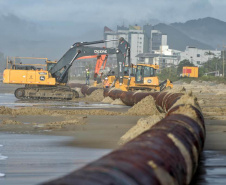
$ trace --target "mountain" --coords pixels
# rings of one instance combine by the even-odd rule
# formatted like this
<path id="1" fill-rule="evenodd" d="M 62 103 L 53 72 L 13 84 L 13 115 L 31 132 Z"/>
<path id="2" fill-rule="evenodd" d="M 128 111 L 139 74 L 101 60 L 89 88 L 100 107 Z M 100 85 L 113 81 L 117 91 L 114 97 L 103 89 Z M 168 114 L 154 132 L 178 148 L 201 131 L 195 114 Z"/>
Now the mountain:
<path id="1" fill-rule="evenodd" d="M 181 31 L 173 26 L 174 25 L 169 25 L 161 23 L 154 26 L 154 29 L 159 30 L 164 34 L 167 34 L 167 36 L 169 48 L 178 50 L 183 51 L 185 50 L 186 46 L 190 46 L 195 47 L 202 49 L 213 49 L 213 47 L 211 47 L 211 45 L 206 44 L 194 39 L 193 39 L 186 34 Z"/>
<path id="2" fill-rule="evenodd" d="M 51 60 L 58 60 L 70 47 L 73 43 L 81 41 L 85 41 L 100 40 L 103 34 L 101 25 L 97 25 L 96 22 L 88 25 L 83 23 L 77 24 L 72 22 L 62 21 L 48 21 L 34 22 L 26 20 L 17 16 L 13 14 L 3 15 L 0 14 L 0 52 L 4 53 L 5 57 L 8 56 L 12 56 L 45 57 L 49 58 Z"/>
<path id="3" fill-rule="evenodd" d="M 218 47 L 226 44 L 226 22 L 214 18 L 208 17 L 204 18 L 195 20 L 190 20 L 184 23 L 173 23 L 169 25 L 171 26 L 182 32 L 191 38 L 204 43 L 210 45 L 215 48 L 219 48 Z"/>

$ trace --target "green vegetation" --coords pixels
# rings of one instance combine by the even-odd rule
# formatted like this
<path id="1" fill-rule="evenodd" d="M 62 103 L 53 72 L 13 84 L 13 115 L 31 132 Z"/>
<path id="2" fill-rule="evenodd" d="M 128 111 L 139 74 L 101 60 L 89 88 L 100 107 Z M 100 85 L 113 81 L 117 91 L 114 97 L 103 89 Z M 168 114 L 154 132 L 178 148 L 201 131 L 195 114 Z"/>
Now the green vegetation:
<path id="1" fill-rule="evenodd" d="M 181 80 L 185 82 L 189 83 L 192 81 L 212 81 L 218 83 L 222 83 L 226 84 L 226 64 L 224 67 L 224 71 L 225 77 L 219 76 L 215 76 L 215 73 L 212 71 L 219 71 L 219 74 L 223 74 L 223 64 L 222 59 L 216 58 L 214 58 L 203 64 L 203 66 L 199 67 L 199 77 L 197 78 L 181 78 L 180 75 L 182 72 L 183 65 L 184 66 L 195 66 L 187 60 L 181 61 L 177 68 L 175 67 L 176 66 L 163 69 L 160 74 L 157 74 L 157 75 L 161 81 L 162 80 L 169 79 L 174 82 L 174 81 Z"/>

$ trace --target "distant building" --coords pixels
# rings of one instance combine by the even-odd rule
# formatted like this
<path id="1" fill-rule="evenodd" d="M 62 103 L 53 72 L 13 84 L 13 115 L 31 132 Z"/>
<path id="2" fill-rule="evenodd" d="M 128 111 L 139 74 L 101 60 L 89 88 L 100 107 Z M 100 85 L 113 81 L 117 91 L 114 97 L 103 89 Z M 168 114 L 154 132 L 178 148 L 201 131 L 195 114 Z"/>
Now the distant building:
<path id="1" fill-rule="evenodd" d="M 152 64 L 153 60 L 158 62 L 156 63 L 161 63 L 159 58 L 163 59 L 163 55 L 165 56 L 163 62 L 164 60 L 167 65 L 173 58 L 173 61 L 177 61 L 172 51 L 170 50 L 167 54 L 167 50 L 169 51 L 169 49 L 167 45 L 167 35 L 162 33 L 158 30 L 153 29 L 153 25 L 145 25 L 144 24 L 143 29 L 139 26 L 135 25 L 135 26 L 130 25 L 128 28 L 124 26 L 117 26 L 117 31 L 114 31 L 109 28 L 105 26 L 104 29 L 104 39 L 109 40 L 118 39 L 121 37 L 125 38 L 130 44 L 131 48 L 131 63 L 136 64 L 140 62 L 142 62 L 142 60 L 148 61 Z M 106 42 L 106 47 L 115 48 L 117 48 L 118 42 Z M 147 55 L 151 58 L 145 59 L 141 58 L 137 58 L 138 56 L 142 56 L 143 53 L 145 57 L 147 53 L 152 55 Z M 156 57 L 156 54 L 162 57 Z M 164 66 L 168 66 L 166 65 L 161 65 Z M 112 56 L 112 60 L 114 60 Z M 151 57 L 155 56 L 154 58 Z"/>
<path id="2" fill-rule="evenodd" d="M 186 47 L 185 51 L 180 53 L 180 61 L 187 60 L 188 60 L 196 66 L 201 66 L 202 64 L 215 57 L 220 58 L 221 56 L 221 51 L 213 50 L 205 50 L 199 49 L 195 47 Z"/>
<path id="3" fill-rule="evenodd" d="M 118 38 L 122 37 L 130 43 L 131 51 L 131 63 L 136 64 L 137 62 L 137 60 L 136 55 L 143 52 L 144 42 L 144 36 L 143 31 L 140 26 L 134 25 L 136 26 L 131 26 L 130 24 L 129 28 L 122 26 L 117 26 L 117 31 L 115 32 L 110 29 L 107 27 L 104 28 L 104 39 L 109 40 L 116 39 L 120 39 Z M 106 45 L 106 47 L 115 48 L 117 48 L 118 44 L 118 42 L 107 42 Z"/>
<path id="4" fill-rule="evenodd" d="M 177 55 L 168 55 L 156 53 L 142 53 L 137 55 L 138 59 L 138 63 L 150 64 L 154 64 L 159 65 L 160 69 L 162 69 L 164 68 L 178 65 L 179 60 L 179 56 Z"/>

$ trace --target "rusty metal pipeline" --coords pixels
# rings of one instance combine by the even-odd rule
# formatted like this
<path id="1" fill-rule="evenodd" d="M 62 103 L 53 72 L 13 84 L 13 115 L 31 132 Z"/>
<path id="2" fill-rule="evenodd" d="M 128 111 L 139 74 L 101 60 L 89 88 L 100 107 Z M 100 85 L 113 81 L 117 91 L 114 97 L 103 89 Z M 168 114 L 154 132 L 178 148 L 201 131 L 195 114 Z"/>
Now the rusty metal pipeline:
<path id="1" fill-rule="evenodd" d="M 171 184 L 180 185 L 189 184 L 198 166 L 199 153 L 201 152 L 204 145 L 205 135 L 205 131 L 204 120 L 199 110 L 189 105 L 190 111 L 195 111 L 194 119 L 182 114 L 178 114 L 177 111 L 185 105 L 180 105 L 170 110 L 166 117 L 157 123 L 149 130 L 143 133 L 119 149 L 114 151 L 98 160 L 91 163 L 81 169 L 74 172 L 62 178 L 43 184 L 46 185 L 52 185 L 63 184 L 67 185 L 78 184 L 85 184 L 89 185 L 97 184 L 104 185 L 108 184 L 127 185 L 158 185 Z"/>
<path id="2" fill-rule="evenodd" d="M 134 105 L 133 98 L 134 92 L 127 91 L 129 92 L 123 91 L 123 93 L 121 93 L 120 98 L 122 102 L 126 105 L 130 106 Z"/>
<path id="3" fill-rule="evenodd" d="M 102 89 L 103 88 L 95 87 L 90 87 L 86 85 L 84 85 L 81 87 L 81 91 L 84 96 L 87 95 L 89 95 L 93 92 L 98 89 Z"/>
<path id="4" fill-rule="evenodd" d="M 93 185 L 97 184 L 104 185 L 110 184 L 129 185 L 166 185 L 164 184 L 180 185 L 189 184 L 198 166 L 199 155 L 203 148 L 205 139 L 205 127 L 203 115 L 199 109 L 189 104 L 183 105 L 171 106 L 182 96 L 181 93 L 174 93 L 169 94 L 165 93 L 160 93 L 153 95 L 157 104 L 169 112 L 167 113 L 165 118 L 158 122 L 151 128 L 123 146 L 119 149 L 114 151 L 98 160 L 93 162 L 82 168 L 62 178 L 42 184 L 45 185 L 55 185 L 66 184 L 64 185 L 81 184 Z M 132 103 L 134 93 L 130 92 L 127 94 L 124 92 L 120 95 L 124 97 L 125 102 Z M 141 94 L 136 96 L 136 101 L 142 97 Z M 126 100 L 126 95 L 130 95 Z"/>
<path id="5" fill-rule="evenodd" d="M 74 83 L 68 83 L 67 85 L 72 88 L 77 88 L 75 87 L 80 88 L 86 84 Z"/>
<path id="6" fill-rule="evenodd" d="M 184 94 L 182 93 L 176 93 L 158 92 L 129 92 L 117 90 L 104 90 L 104 95 L 105 97 L 108 96 L 112 98 L 114 100 L 118 98 L 120 98 L 124 104 L 129 105 L 127 106 L 132 106 L 140 101 L 147 96 L 151 95 L 154 99 L 157 107 L 160 107 L 164 112 L 168 111 L 173 104 Z"/>
<path id="7" fill-rule="evenodd" d="M 93 92 L 98 89 L 103 89 L 99 87 L 89 87 L 85 93 L 87 95 L 89 95 Z"/>
<path id="8" fill-rule="evenodd" d="M 110 88 L 104 88 L 103 92 L 103 96 L 106 97 L 107 97 L 110 90 Z"/>
<path id="9" fill-rule="evenodd" d="M 85 96 L 87 91 L 89 87 L 90 86 L 85 85 L 81 87 L 81 91 L 84 96 Z"/>
<path id="10" fill-rule="evenodd" d="M 133 98 L 133 100 L 132 100 L 134 104 L 136 104 L 140 101 L 147 96 L 151 95 L 154 99 L 155 100 L 157 95 L 160 93 L 156 92 L 136 92 L 138 93 L 134 93 Z"/>
<path id="11" fill-rule="evenodd" d="M 122 90 L 116 90 L 118 89 L 114 90 L 110 90 L 108 93 L 108 95 L 111 99 L 116 100 L 114 99 L 119 99 L 121 95 L 123 92 Z"/>

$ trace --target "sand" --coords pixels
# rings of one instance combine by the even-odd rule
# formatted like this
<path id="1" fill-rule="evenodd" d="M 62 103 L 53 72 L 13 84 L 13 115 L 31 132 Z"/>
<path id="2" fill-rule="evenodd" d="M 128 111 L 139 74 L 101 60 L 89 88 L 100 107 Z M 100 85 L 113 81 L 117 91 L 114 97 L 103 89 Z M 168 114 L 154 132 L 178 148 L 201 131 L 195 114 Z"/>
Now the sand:
<path id="1" fill-rule="evenodd" d="M 124 114 L 126 115 L 156 115 L 160 114 L 160 113 L 157 108 L 155 104 L 155 102 L 152 96 L 148 96 L 146 97 L 136 104 L 131 108 L 129 109 L 127 113 Z"/>
<path id="2" fill-rule="evenodd" d="M 64 115 L 119 115 L 120 113 L 112 111 L 109 111 L 101 109 L 96 109 L 78 110 L 58 110 L 39 108 L 31 107 L 27 107 L 15 109 L 8 108 L 4 106 L 1 106 L 0 109 L 0 114 L 7 115 L 14 115 L 12 116 L 21 115 L 49 115 L 53 116 Z"/>
<path id="3" fill-rule="evenodd" d="M 101 102 L 104 98 L 103 93 L 103 89 L 98 89 L 94 91 L 88 96 L 88 94 L 85 99 L 86 101 L 97 102 Z"/>
<path id="4" fill-rule="evenodd" d="M 122 145 L 133 139 L 145 131 L 149 129 L 153 126 L 159 121 L 163 118 L 164 118 L 165 114 L 160 114 L 162 115 L 156 115 L 150 116 L 146 118 L 142 118 L 138 120 L 137 124 L 130 129 L 120 138 L 119 145 Z"/>
<path id="5" fill-rule="evenodd" d="M 114 133 L 118 138 L 122 137 L 123 142 L 126 142 L 130 139 L 126 139 L 123 135 L 131 128 L 132 132 L 125 134 L 131 139 L 142 132 L 151 127 L 152 123 L 147 119 L 154 120 L 153 122 L 163 115 L 157 110 L 152 97 L 147 97 L 132 107 L 127 112 L 99 109 L 71 110 L 47 109 L 31 107 L 12 109 L 5 107 L 0 107 L 0 117 L 2 121 L 0 126 L 0 130 L 5 131 L 10 130 L 14 132 L 23 132 L 24 128 L 28 129 L 30 125 L 34 132 L 46 129 L 59 131 L 62 130 L 62 134 L 67 134 L 76 132 L 76 135 L 80 133 L 82 128 L 85 127 L 89 128 L 91 122 L 92 122 L 91 118 L 96 117 L 100 118 L 96 124 L 99 125 L 98 130 L 107 131 L 104 129 L 110 129 L 107 119 L 112 119 L 111 125 L 114 126 L 117 119 L 124 123 L 128 123 L 129 126 L 125 128 L 123 133 L 120 127 L 114 129 Z M 226 120 L 226 85 L 222 84 L 216 84 L 205 82 L 195 82 L 195 81 L 190 84 L 178 82 L 174 83 L 174 88 L 168 92 L 184 92 L 185 94 L 177 104 L 185 103 L 186 102 L 201 108 L 206 120 L 212 120 L 211 125 L 217 121 Z M 92 102 L 113 103 L 122 103 L 118 100 L 114 101 L 108 97 L 104 98 L 102 89 L 98 89 L 89 96 L 79 98 L 73 101 Z M 4 93 L 11 93 L 16 86 L 10 87 L 8 92 L 7 91 L 8 86 L 4 83 Z M 85 144 L 91 146 L 92 135 L 93 130 L 89 132 L 90 140 L 86 140 Z M 137 122 L 129 121 L 128 120 L 133 118 L 133 116 L 144 117 Z M 46 124 L 46 128 L 42 125 L 43 128 L 33 128 L 35 124 L 42 124 Z M 95 144 L 96 147 L 99 143 L 100 148 L 105 142 L 100 141 Z M 26 119 L 32 122 L 28 127 Z M 107 118 L 105 123 L 102 119 L 103 116 Z M 104 140 L 109 136 L 105 135 L 102 139 Z M 37 117 L 38 121 L 31 121 Z M 54 131 L 47 134 L 54 134 Z M 117 134 L 120 130 L 121 135 Z M 211 126 L 208 124 L 207 128 Z M 3 90 L 1 87 L 0 92 Z M 217 124 L 215 129 L 218 128 Z M 83 143 L 81 140 L 81 146 Z M 212 145 L 208 147 L 211 148 Z"/>
<path id="6" fill-rule="evenodd" d="M 73 141 L 61 144 L 70 145 L 77 147 L 96 148 L 118 148 L 118 143 L 123 144 L 129 141 L 141 133 L 150 128 L 159 120 L 164 116 L 158 112 L 151 99 L 149 103 L 145 102 L 140 102 L 130 109 L 126 114 L 119 112 L 109 110 L 109 111 L 97 109 L 89 110 L 61 110 L 39 109 L 31 107 L 27 108 L 12 109 L 5 107 L 0 107 L 0 131 L 5 132 L 27 134 L 40 134 L 41 138 L 43 134 L 60 135 L 70 135 L 76 137 Z M 207 136 L 204 148 L 206 150 L 226 150 L 226 145 L 224 141 L 226 137 L 226 86 L 223 84 L 217 84 L 197 82 L 194 81 L 190 84 L 178 82 L 174 83 L 174 88 L 175 92 L 180 92 L 180 89 L 184 88 L 183 92 L 187 92 L 183 98 L 185 102 L 189 99 L 189 102 L 193 102 L 194 105 L 198 105 L 202 110 L 206 123 Z M 78 101 L 88 102 L 94 100 L 88 100 L 88 97 L 81 97 Z M 111 103 L 106 101 L 107 97 L 102 99 L 102 102 Z M 4 94 L 9 92 L 4 87 Z M 218 176 L 220 172 L 217 172 L 213 175 Z M 147 115 L 143 115 L 145 111 L 148 111 Z M 3 93 L 3 89 L 0 87 L 0 92 Z M 11 94 L 13 92 L 11 87 L 10 92 Z M 182 109 L 181 112 L 185 112 L 187 111 Z"/>
<path id="7" fill-rule="evenodd" d="M 122 99 L 116 99 L 110 103 L 113 105 L 126 105 L 120 100 Z"/>
<path id="8" fill-rule="evenodd" d="M 109 97 L 105 97 L 101 102 L 106 103 L 112 103 L 114 100 Z"/>

